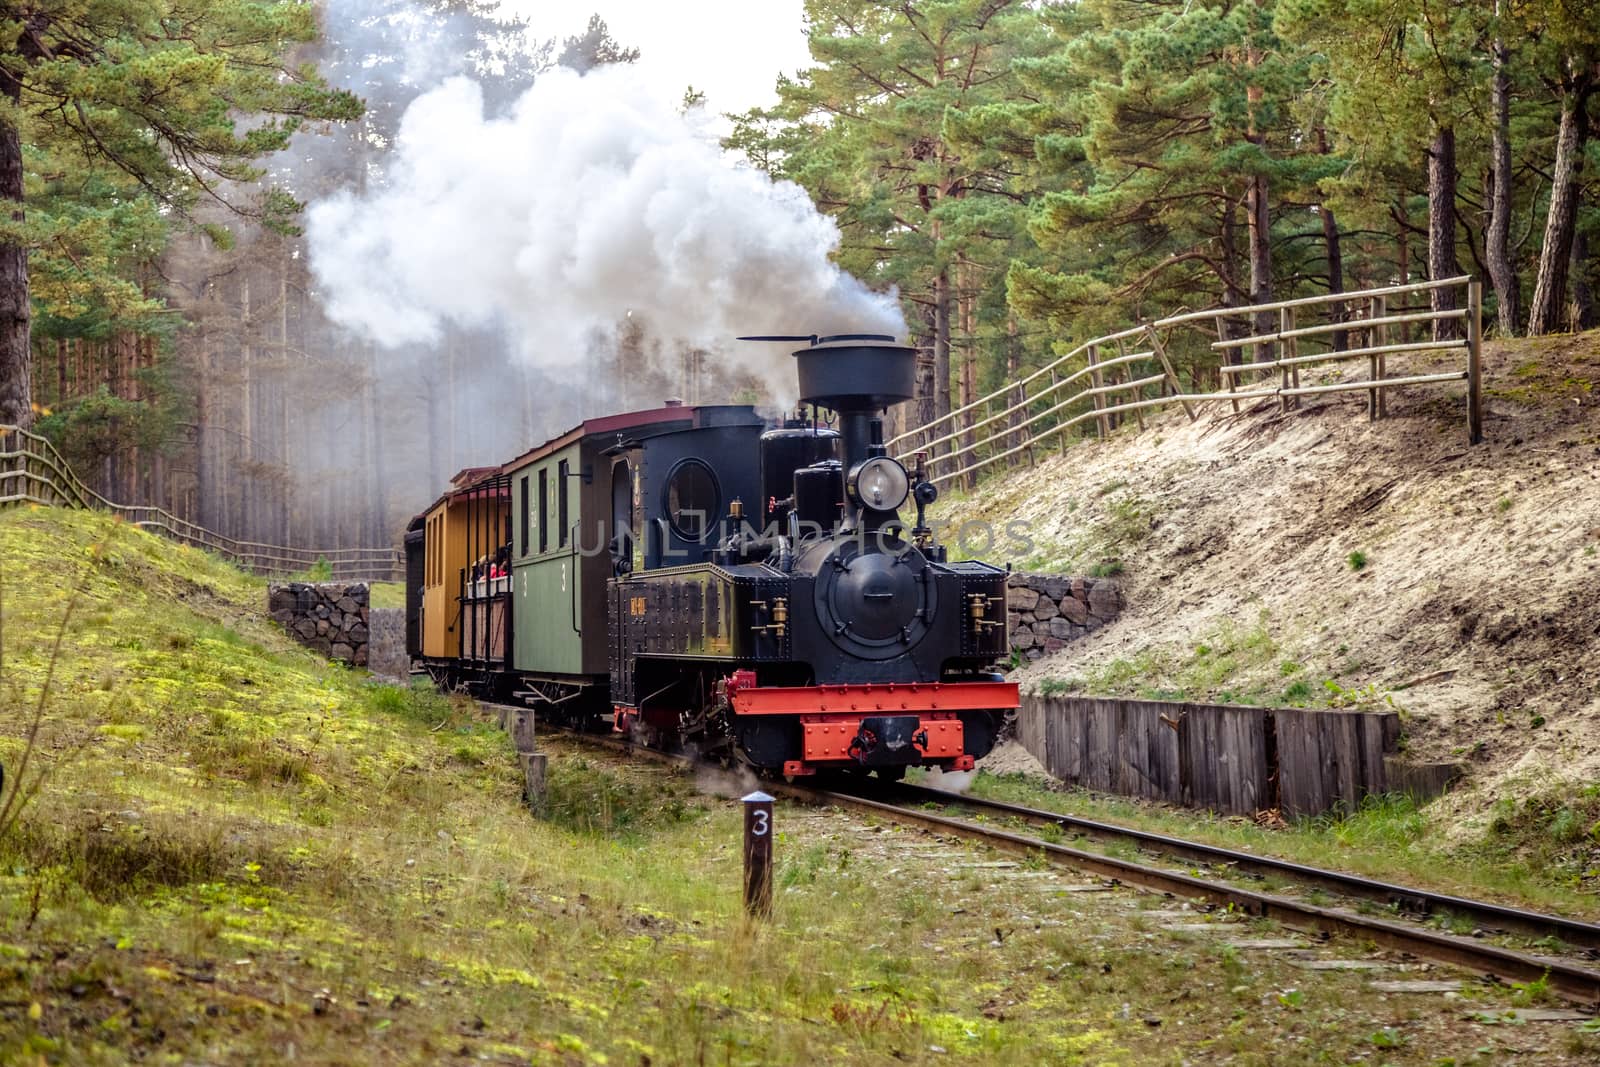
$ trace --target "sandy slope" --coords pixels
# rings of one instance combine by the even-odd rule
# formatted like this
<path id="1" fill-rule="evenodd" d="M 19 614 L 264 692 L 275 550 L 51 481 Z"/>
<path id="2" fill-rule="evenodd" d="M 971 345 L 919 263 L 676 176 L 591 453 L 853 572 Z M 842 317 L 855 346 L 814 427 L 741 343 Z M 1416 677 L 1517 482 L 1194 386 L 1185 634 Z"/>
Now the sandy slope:
<path id="1" fill-rule="evenodd" d="M 1171 413 L 1143 434 L 1124 429 L 1106 443 L 1085 442 L 951 504 L 962 518 L 1025 519 L 1042 548 L 1019 566 L 1081 570 L 1111 557 L 1121 561 L 1129 608 L 1116 624 L 1019 672 L 1021 680 L 1100 678 L 1099 685 L 1134 692 L 1161 682 L 1149 662 L 1182 662 L 1216 639 L 1223 618 L 1266 633 L 1276 648 L 1191 698 L 1282 684 L 1268 676 L 1279 672 L 1310 680 L 1313 700 L 1328 697 L 1323 679 L 1378 696 L 1427 677 L 1392 697 L 1405 711 L 1410 750 L 1423 758 L 1467 758 L 1474 783 L 1497 792 L 1531 784 L 1548 772 L 1600 782 L 1600 394 L 1589 392 L 1600 376 L 1600 333 L 1488 347 L 1487 444 L 1466 446 L 1464 390 L 1412 389 L 1390 399 L 1390 420 L 1368 422 L 1364 394 L 1338 394 L 1285 415 L 1264 404 L 1235 416 L 1218 404 L 1193 423 Z M 1360 571 L 1349 560 L 1354 551 L 1367 557 Z"/>

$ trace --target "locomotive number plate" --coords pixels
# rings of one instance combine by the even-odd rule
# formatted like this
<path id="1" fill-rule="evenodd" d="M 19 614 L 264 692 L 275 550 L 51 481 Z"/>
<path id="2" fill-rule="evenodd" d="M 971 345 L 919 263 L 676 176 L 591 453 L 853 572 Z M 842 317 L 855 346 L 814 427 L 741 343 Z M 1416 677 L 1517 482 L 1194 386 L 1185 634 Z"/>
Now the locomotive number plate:
<path id="1" fill-rule="evenodd" d="M 641 596 L 639 597 L 634 597 L 630 599 L 630 615 L 634 617 L 642 617 L 646 612 L 646 598 Z"/>

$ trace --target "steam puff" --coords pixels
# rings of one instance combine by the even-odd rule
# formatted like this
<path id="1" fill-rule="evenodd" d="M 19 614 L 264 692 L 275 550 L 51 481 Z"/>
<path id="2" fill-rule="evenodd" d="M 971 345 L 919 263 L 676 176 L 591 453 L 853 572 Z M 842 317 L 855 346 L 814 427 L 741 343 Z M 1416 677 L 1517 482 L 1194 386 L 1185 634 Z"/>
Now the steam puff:
<path id="1" fill-rule="evenodd" d="M 894 296 L 874 293 L 830 262 L 840 232 L 797 185 L 728 164 L 719 147 L 674 107 L 654 97 L 629 67 L 610 67 L 581 76 L 561 68 L 543 75 L 504 117 L 487 117 L 479 85 L 457 77 L 413 101 L 403 119 L 392 164 L 376 190 L 359 197 L 346 191 L 313 205 L 308 215 L 311 261 L 332 318 L 388 347 L 437 340 L 445 323 L 471 328 L 506 323 L 521 336 L 527 357 L 549 368 L 579 362 L 597 333 L 608 335 L 630 310 L 660 341 L 716 350 L 741 332 L 821 333 L 865 331 L 903 335 L 906 329 Z"/>

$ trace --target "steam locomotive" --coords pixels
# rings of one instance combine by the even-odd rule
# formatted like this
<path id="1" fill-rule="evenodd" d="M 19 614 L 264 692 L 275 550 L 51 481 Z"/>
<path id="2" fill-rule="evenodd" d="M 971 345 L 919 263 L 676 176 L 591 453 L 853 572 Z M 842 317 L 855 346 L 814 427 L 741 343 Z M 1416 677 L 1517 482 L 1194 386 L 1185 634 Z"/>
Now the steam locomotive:
<path id="1" fill-rule="evenodd" d="M 499 467 L 466 469 L 406 530 L 407 640 L 414 667 L 443 685 L 532 706 L 544 716 L 627 732 L 790 777 L 850 769 L 896 780 L 912 765 L 965 770 L 991 750 L 1003 717 L 1018 705 L 1017 688 L 994 671 L 1006 653 L 1005 572 L 984 562 L 951 562 L 926 522 L 937 488 L 886 453 L 882 412 L 913 395 L 915 351 L 877 334 L 747 340 L 809 341 L 795 353 L 804 414 L 770 427 L 749 405 L 679 405 L 590 419 Z M 901 521 L 901 509 L 915 509 L 914 526 Z"/>

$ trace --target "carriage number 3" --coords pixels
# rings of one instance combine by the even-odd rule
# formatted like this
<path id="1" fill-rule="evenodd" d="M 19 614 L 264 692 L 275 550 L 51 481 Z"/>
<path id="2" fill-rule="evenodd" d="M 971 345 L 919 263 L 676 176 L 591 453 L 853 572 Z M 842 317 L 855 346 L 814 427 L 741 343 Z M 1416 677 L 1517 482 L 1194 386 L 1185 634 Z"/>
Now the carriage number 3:
<path id="1" fill-rule="evenodd" d="M 753 826 L 751 831 L 753 836 L 765 836 L 769 830 L 769 826 L 770 812 L 766 810 L 756 810 L 753 814 Z"/>

